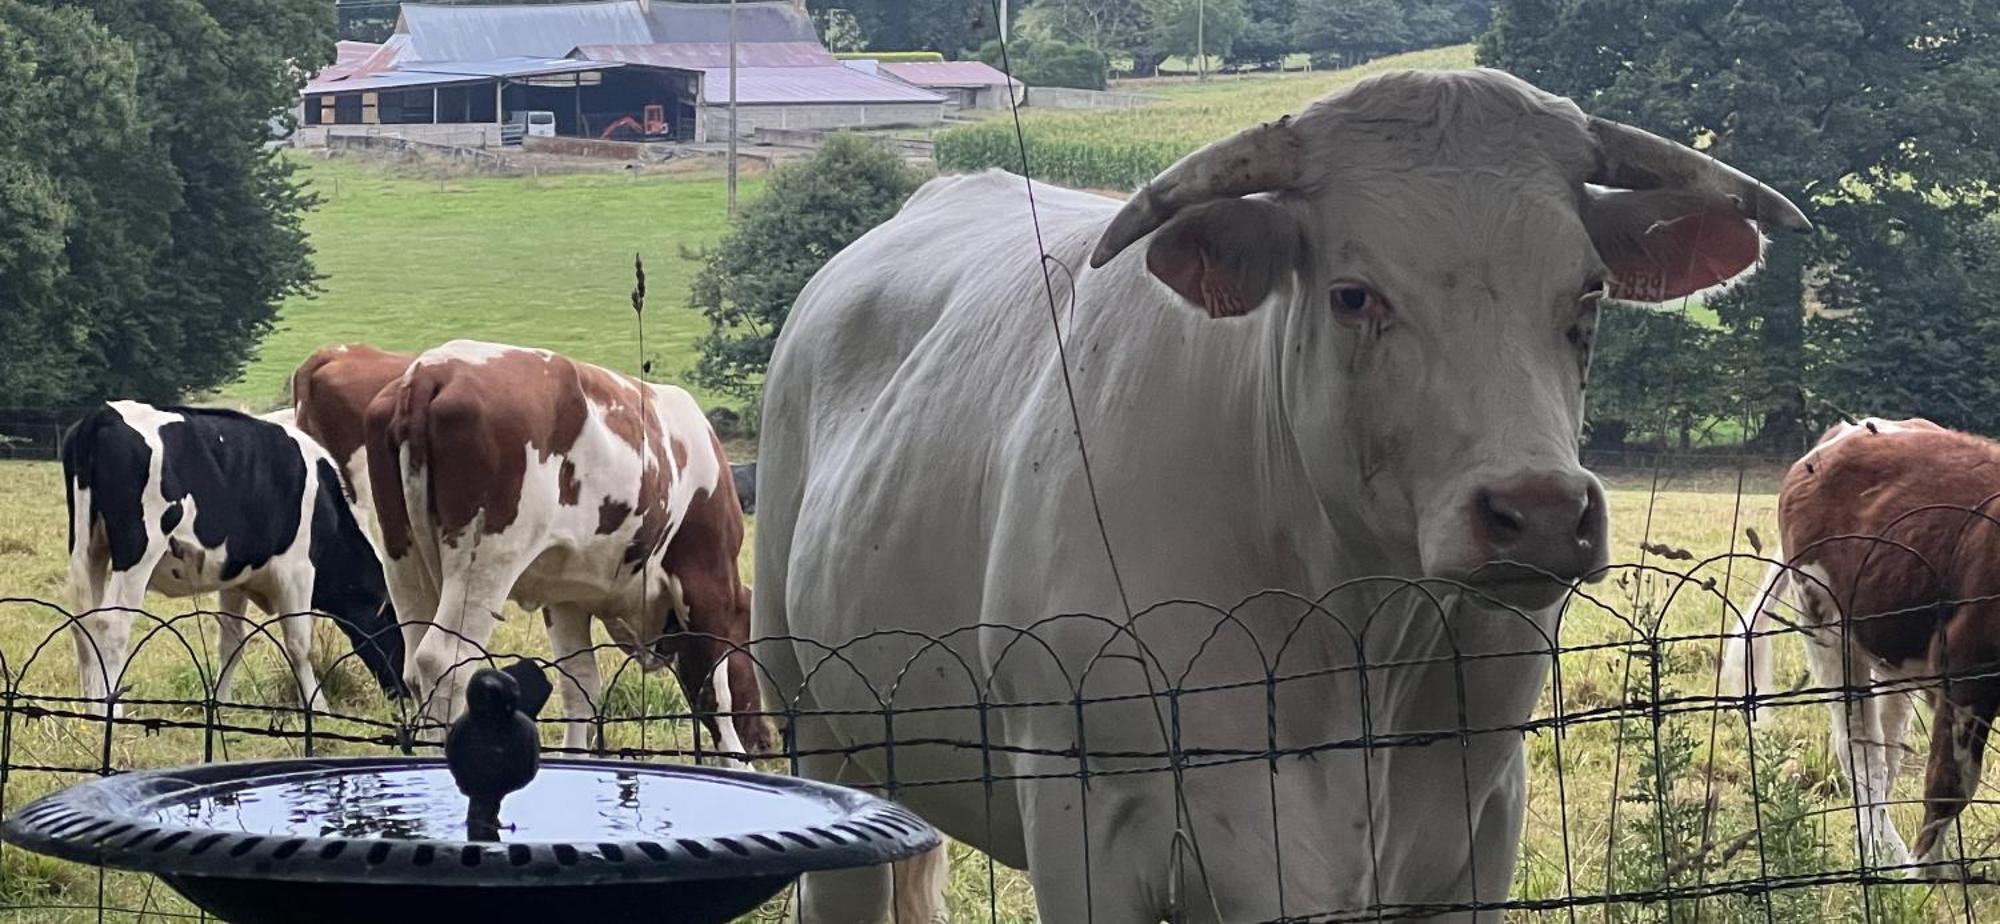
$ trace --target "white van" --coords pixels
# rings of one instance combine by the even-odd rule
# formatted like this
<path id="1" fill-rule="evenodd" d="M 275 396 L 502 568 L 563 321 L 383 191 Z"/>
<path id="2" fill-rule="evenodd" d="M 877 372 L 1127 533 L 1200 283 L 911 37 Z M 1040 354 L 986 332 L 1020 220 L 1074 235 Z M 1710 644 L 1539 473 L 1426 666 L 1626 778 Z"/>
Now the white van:
<path id="1" fill-rule="evenodd" d="M 539 137 L 556 137 L 556 124 L 554 112 L 549 111 L 526 111 L 525 116 L 525 135 Z"/>

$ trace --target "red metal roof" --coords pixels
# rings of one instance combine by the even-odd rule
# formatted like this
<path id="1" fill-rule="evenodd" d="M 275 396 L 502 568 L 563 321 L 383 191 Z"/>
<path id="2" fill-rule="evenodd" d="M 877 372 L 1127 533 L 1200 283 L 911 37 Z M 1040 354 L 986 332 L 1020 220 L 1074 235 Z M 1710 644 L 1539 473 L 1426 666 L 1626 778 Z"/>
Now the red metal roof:
<path id="1" fill-rule="evenodd" d="M 765 67 L 737 67 L 737 102 L 742 105 L 779 104 L 895 103 L 939 103 L 944 98 L 927 90 L 861 73 L 837 64 L 821 66 Z M 729 67 L 704 68 L 702 92 L 704 102 L 709 105 L 722 105 L 728 102 Z"/>
<path id="2" fill-rule="evenodd" d="M 1005 73 L 980 61 L 912 62 L 883 62 L 878 63 L 879 70 L 906 82 L 921 87 L 971 88 L 1009 85 L 1009 79 Z"/>
<path id="3" fill-rule="evenodd" d="M 616 45 L 594 44 L 581 45 L 572 52 L 572 56 L 594 61 L 607 61 L 655 67 L 691 70 L 715 67 L 727 68 L 729 62 L 728 43 L 700 42 L 678 42 Z M 739 68 L 751 66 L 767 67 L 824 66 L 837 63 L 830 53 L 816 42 L 738 43 L 737 62 Z"/>

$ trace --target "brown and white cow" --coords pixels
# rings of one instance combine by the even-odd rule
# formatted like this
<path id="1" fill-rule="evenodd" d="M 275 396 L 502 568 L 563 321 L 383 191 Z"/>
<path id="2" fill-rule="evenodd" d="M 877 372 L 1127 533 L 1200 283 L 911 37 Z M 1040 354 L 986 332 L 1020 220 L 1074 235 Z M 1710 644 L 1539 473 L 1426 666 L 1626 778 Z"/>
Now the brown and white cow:
<path id="1" fill-rule="evenodd" d="M 1794 618 L 1803 632 L 1815 684 L 1853 692 L 1830 704 L 1834 755 L 1853 784 L 1864 847 L 1885 865 L 1934 864 L 1957 846 L 1951 827 L 1979 782 L 1985 740 L 2000 698 L 2000 570 L 1993 567 L 2000 550 L 2000 444 L 1920 419 L 1871 420 L 1834 426 L 1789 470 L 1780 493 L 1778 513 L 1786 564 L 1768 573 L 1748 620 L 1750 632 L 1733 639 L 1724 666 L 1732 686 L 1754 693 L 1770 686 L 1769 624 Z M 1888 802 L 1902 757 L 1917 686 L 1928 687 L 1935 712 L 1924 790 L 1925 812 L 1912 857 L 1887 815 Z"/>
<path id="2" fill-rule="evenodd" d="M 366 460 L 364 420 L 367 407 L 386 386 L 401 377 L 415 359 L 415 355 L 386 351 L 367 344 L 355 343 L 323 347 L 313 352 L 293 373 L 291 384 L 297 427 L 325 448 L 338 467 L 358 513 L 372 519 L 374 510 Z"/>
<path id="3" fill-rule="evenodd" d="M 741 647 L 747 639 L 749 595 L 736 567 L 745 527 L 722 445 L 692 397 L 676 386 L 651 384 L 542 350 L 459 340 L 421 354 L 402 378 L 378 394 L 365 415 L 366 450 L 394 599 L 403 618 L 409 684 L 431 718 L 443 720 L 458 712 L 464 688 L 508 599 L 544 610 L 556 664 L 564 674 L 567 747 L 584 747 L 600 683 L 591 641 L 591 617 L 601 620 L 612 640 L 649 671 L 670 663 L 692 703 L 726 752 L 764 751 L 769 745 L 751 661 Z M 743 710 L 729 723 L 716 723 L 713 713 Z"/>

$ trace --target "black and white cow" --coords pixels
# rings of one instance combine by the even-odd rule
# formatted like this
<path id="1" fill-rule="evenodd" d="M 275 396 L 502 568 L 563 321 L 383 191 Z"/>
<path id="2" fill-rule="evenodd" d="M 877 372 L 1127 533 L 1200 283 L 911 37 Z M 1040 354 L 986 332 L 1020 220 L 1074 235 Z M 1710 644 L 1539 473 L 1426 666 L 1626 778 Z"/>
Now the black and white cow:
<path id="1" fill-rule="evenodd" d="M 114 701 L 127 656 L 131 624 L 148 588 L 174 598 L 218 593 L 222 667 L 216 681 L 217 698 L 226 698 L 250 624 L 242 615 L 248 602 L 281 619 L 283 645 L 300 689 L 315 710 L 325 706 L 309 657 L 313 613 L 328 614 L 349 638 L 363 663 L 392 696 L 401 692 L 402 646 L 377 553 L 345 499 L 335 467 L 324 450 L 279 415 L 264 419 L 224 410 L 156 406 L 117 400 L 89 414 L 64 436 L 61 452 L 70 517 L 69 591 L 79 619 L 72 626 L 84 699 Z"/>

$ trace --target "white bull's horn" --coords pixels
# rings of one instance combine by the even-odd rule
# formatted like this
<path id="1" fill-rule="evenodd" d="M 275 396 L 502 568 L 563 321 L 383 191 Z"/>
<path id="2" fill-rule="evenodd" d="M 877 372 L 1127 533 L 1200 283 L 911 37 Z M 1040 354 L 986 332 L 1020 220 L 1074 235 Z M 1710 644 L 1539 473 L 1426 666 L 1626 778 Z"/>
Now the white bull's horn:
<path id="1" fill-rule="evenodd" d="M 1093 268 L 1103 266 L 1134 242 L 1160 227 L 1179 211 L 1202 202 L 1285 188 L 1298 179 L 1304 148 L 1286 115 L 1275 122 L 1261 124 L 1210 144 L 1185 156 L 1142 187 L 1113 218 L 1092 254 L 1090 264 Z"/>
<path id="2" fill-rule="evenodd" d="M 1597 145 L 1598 164 L 1590 183 L 1629 190 L 1682 189 L 1708 191 L 1728 196 L 1746 219 L 1799 231 L 1810 231 L 1812 224 L 1795 204 L 1767 185 L 1710 156 L 1648 132 L 1607 119 L 1590 116 L 1589 127 Z"/>

